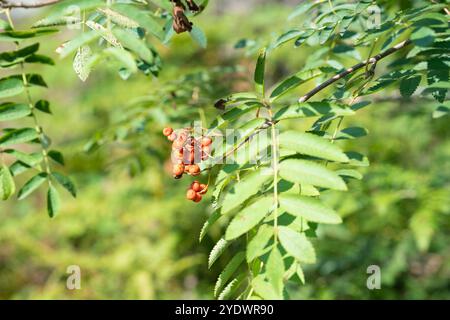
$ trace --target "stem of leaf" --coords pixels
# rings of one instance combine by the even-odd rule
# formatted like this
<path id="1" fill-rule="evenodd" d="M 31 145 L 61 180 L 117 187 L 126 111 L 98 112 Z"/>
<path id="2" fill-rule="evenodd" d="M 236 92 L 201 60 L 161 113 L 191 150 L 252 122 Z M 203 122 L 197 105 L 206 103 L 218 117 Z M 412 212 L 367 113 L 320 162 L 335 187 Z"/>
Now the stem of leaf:
<path id="1" fill-rule="evenodd" d="M 278 197 L 278 152 L 277 154 L 278 148 L 278 143 L 276 133 L 275 123 L 272 121 L 271 127 L 272 141 L 272 154 L 273 160 L 274 182 L 274 243 L 276 247 L 278 240 L 278 206 L 279 202 Z M 269 113 L 272 118 L 272 111 L 273 110 L 269 109 Z"/>
<path id="2" fill-rule="evenodd" d="M 29 85 L 24 68 L 24 64 L 22 61 L 20 64 L 22 80 L 26 95 L 28 104 L 30 109 L 30 113 L 33 119 L 35 129 L 38 135 L 41 146 L 41 153 L 42 153 L 45 171 L 47 174 L 47 179 L 50 184 L 50 176 L 51 172 L 50 167 L 47 150 L 43 142 L 45 138 L 44 132 L 39 124 L 37 117 L 34 111 L 34 106 L 32 101 L 31 94 L 29 89 Z M 14 24 L 11 18 L 9 9 L 6 9 L 5 13 L 10 24 L 12 29 L 14 30 Z M 16 47 L 19 47 L 18 43 L 16 43 Z"/>

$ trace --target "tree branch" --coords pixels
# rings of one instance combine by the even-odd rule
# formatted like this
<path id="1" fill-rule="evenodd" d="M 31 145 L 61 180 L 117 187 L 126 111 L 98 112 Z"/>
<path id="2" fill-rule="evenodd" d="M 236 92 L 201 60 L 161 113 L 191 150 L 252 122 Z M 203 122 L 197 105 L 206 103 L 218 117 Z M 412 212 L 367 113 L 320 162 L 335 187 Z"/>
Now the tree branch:
<path id="1" fill-rule="evenodd" d="M 335 82 L 356 71 L 364 67 L 369 64 L 374 65 L 380 60 L 411 44 L 411 40 L 406 40 L 390 48 L 383 52 L 372 57 L 365 61 L 359 63 L 349 68 L 327 80 L 316 87 L 307 93 L 298 100 L 300 102 L 304 102 L 308 100 L 313 96 L 319 92 Z"/>
<path id="2" fill-rule="evenodd" d="M 8 9 L 13 8 L 37 8 L 53 4 L 58 2 L 61 0 L 51 0 L 31 1 L 24 1 L 4 0 L 0 0 L 0 8 Z"/>

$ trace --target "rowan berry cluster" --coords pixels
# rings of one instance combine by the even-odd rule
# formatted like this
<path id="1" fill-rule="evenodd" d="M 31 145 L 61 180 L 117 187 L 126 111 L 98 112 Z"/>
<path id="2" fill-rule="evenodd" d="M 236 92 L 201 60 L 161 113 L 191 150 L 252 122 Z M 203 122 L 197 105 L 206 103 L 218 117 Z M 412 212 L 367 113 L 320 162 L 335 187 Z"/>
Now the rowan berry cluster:
<path id="1" fill-rule="evenodd" d="M 186 194 L 186 198 L 195 202 L 200 202 L 202 198 L 202 195 L 206 193 L 208 189 L 208 187 L 206 184 L 202 184 L 197 181 L 193 181 L 195 182 L 192 182 Z"/>
<path id="2" fill-rule="evenodd" d="M 211 150 L 212 139 L 209 137 L 205 137 L 195 138 L 192 134 L 192 129 L 188 128 L 180 129 L 175 132 L 172 128 L 167 127 L 163 129 L 163 133 L 172 143 L 172 152 L 171 157 L 173 166 L 172 171 L 173 177 L 176 179 L 180 179 L 185 174 L 196 176 L 200 174 L 200 168 L 198 164 L 209 157 Z M 207 185 L 194 181 L 191 185 L 186 195 L 187 199 L 197 202 L 201 201 L 203 195 L 207 190 Z"/>

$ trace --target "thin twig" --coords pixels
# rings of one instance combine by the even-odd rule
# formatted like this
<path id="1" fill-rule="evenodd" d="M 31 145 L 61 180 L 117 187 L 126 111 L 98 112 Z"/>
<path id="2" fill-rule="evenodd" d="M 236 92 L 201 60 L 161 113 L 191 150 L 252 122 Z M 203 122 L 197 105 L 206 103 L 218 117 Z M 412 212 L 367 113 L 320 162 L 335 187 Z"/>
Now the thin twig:
<path id="1" fill-rule="evenodd" d="M 307 93 L 298 100 L 300 102 L 304 102 L 308 100 L 313 96 L 319 92 L 335 82 L 356 71 L 364 67 L 368 64 L 376 64 L 380 60 L 411 44 L 411 40 L 406 40 L 402 42 L 371 58 L 365 61 L 359 63 L 349 68 L 327 80 L 316 87 Z"/>

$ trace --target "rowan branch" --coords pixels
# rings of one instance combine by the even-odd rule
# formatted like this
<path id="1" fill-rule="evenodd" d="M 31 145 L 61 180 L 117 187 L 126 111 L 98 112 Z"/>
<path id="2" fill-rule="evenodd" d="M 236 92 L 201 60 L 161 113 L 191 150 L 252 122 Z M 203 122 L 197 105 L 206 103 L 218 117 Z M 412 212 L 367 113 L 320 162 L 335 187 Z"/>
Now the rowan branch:
<path id="1" fill-rule="evenodd" d="M 45 6 L 54 4 L 60 1 L 61 0 L 50 0 L 30 1 L 24 1 L 4 0 L 0 0 L 0 8 L 8 9 L 15 8 L 26 8 L 24 9 L 33 8 L 37 8 Z"/>
<path id="2" fill-rule="evenodd" d="M 359 63 L 349 68 L 327 80 L 316 87 L 307 93 L 298 100 L 300 102 L 304 102 L 308 100 L 313 96 L 330 85 L 337 81 L 358 70 L 365 67 L 370 64 L 374 67 L 378 61 L 382 59 L 411 44 L 411 40 L 406 40 L 390 48 L 383 52 L 372 57 L 365 61 Z"/>

